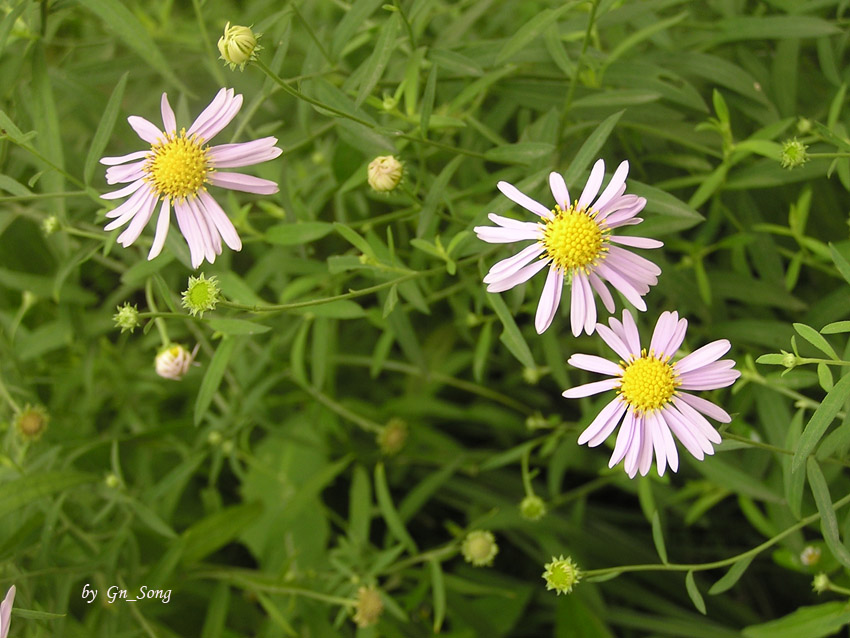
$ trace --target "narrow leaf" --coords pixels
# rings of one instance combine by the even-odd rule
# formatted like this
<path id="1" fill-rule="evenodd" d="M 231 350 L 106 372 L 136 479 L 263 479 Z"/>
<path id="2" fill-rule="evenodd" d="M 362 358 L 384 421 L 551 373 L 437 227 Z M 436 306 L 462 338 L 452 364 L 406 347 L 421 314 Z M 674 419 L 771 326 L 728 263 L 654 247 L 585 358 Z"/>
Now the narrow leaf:
<path id="1" fill-rule="evenodd" d="M 832 359 L 837 361 L 839 358 L 832 347 L 821 334 L 811 327 L 805 324 L 799 323 L 794 323 L 793 326 L 796 332 L 808 342 L 823 352 Z"/>
<path id="2" fill-rule="evenodd" d="M 653 512 L 652 519 L 652 535 L 656 550 L 663 564 L 669 563 L 659 515 L 657 510 Z"/>
<path id="3" fill-rule="evenodd" d="M 89 185 L 99 159 L 103 154 L 114 129 L 123 97 L 129 72 L 124 72 L 112 92 L 94 135 L 89 144 L 89 148 L 84 165 L 84 183 Z"/>
<path id="4" fill-rule="evenodd" d="M 821 517 L 821 528 L 827 545 L 834 557 L 846 568 L 850 568 L 850 552 L 840 539 L 837 519 L 826 480 L 817 461 L 810 457 L 807 462 L 807 476 L 811 490 Z"/>
<path id="5" fill-rule="evenodd" d="M 573 158 L 568 169 L 563 174 L 566 185 L 575 187 L 581 174 L 597 157 L 599 151 L 605 143 L 619 120 L 625 111 L 619 111 L 604 119 L 589 136 Z"/>
<path id="6" fill-rule="evenodd" d="M 792 472 L 796 470 L 803 465 L 806 459 L 813 451 L 831 423 L 841 409 L 850 394 L 850 373 L 840 379 L 815 411 L 806 426 L 798 442 L 792 463 Z"/>
<path id="7" fill-rule="evenodd" d="M 208 410 L 213 398 L 219 387 L 231 355 L 236 345 L 236 338 L 224 338 L 219 345 L 207 369 L 201 384 L 196 400 L 194 412 L 194 424 L 198 426 Z"/>
<path id="8" fill-rule="evenodd" d="M 446 594 L 442 568 L 438 560 L 432 559 L 428 561 L 430 570 L 432 591 L 433 609 L 434 618 L 433 625 L 433 632 L 437 635 L 440 631 L 445 617 L 446 607 Z"/>
<path id="9" fill-rule="evenodd" d="M 698 611 L 704 615 L 706 614 L 706 608 L 704 600 L 697 587 L 695 581 L 693 571 L 691 570 L 687 572 L 686 579 L 686 588 L 691 600 Z"/>
<path id="10" fill-rule="evenodd" d="M 418 550 L 415 542 L 406 529 L 393 504 L 386 478 L 383 462 L 379 462 L 375 467 L 374 476 L 374 485 L 376 496 L 381 513 L 390 531 L 396 539 L 403 543 L 411 554 L 416 554 Z"/>
<path id="11" fill-rule="evenodd" d="M 709 590 L 709 595 L 717 595 L 726 591 L 733 587 L 746 571 L 755 556 L 756 555 L 752 555 L 735 562 L 725 575 L 719 579 Z"/>
<path id="12" fill-rule="evenodd" d="M 399 26 L 399 17 L 397 13 L 393 13 L 381 29 L 371 57 L 366 64 L 363 80 L 354 103 L 359 107 L 368 96 L 381 78 L 389 60 L 397 43 L 396 38 Z"/>

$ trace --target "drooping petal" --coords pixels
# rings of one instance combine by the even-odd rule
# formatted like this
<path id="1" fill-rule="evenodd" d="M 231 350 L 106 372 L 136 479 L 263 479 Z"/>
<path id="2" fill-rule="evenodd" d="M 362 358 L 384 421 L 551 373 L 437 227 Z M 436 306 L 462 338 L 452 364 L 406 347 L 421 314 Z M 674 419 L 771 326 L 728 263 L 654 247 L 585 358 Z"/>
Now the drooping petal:
<path id="1" fill-rule="evenodd" d="M 615 304 L 612 295 L 603 282 L 593 271 L 588 274 L 588 279 L 593 289 L 597 294 L 608 312 L 613 313 L 615 309 Z"/>
<path id="2" fill-rule="evenodd" d="M 533 259 L 537 257 L 545 250 L 544 246 L 538 243 L 533 243 L 514 255 L 498 262 L 491 267 L 487 275 L 483 278 L 483 282 L 488 284 L 505 278 L 511 275 L 526 265 Z"/>
<path id="3" fill-rule="evenodd" d="M 699 371 L 692 372 L 685 376 L 680 377 L 680 388 L 684 390 L 712 390 L 730 386 L 740 377 L 740 372 L 734 370 L 730 371 L 718 372 L 712 374 L 702 373 Z"/>
<path id="4" fill-rule="evenodd" d="M 559 304 L 563 287 L 563 274 L 558 268 L 550 268 L 537 308 L 535 320 L 535 328 L 538 334 L 542 334 L 550 325 L 557 311 Z"/>
<path id="5" fill-rule="evenodd" d="M 652 429 L 645 413 L 641 417 L 641 443 L 637 461 L 637 469 L 642 476 L 646 476 L 651 468 L 655 443 Z M 634 472 L 629 473 L 630 478 L 634 477 Z"/>
<path id="6" fill-rule="evenodd" d="M 550 210 L 535 200 L 529 197 L 520 191 L 514 186 L 507 182 L 501 181 L 497 183 L 497 188 L 507 197 L 524 208 L 536 214 L 541 217 L 548 219 L 553 216 Z"/>
<path id="7" fill-rule="evenodd" d="M 661 274 L 661 269 L 651 261 L 641 256 L 616 246 L 609 246 L 609 253 L 607 261 L 614 259 L 626 266 L 622 268 L 618 267 L 618 270 L 630 273 L 634 273 L 635 278 L 639 278 L 645 280 L 651 280 Z"/>
<path id="8" fill-rule="evenodd" d="M 722 442 L 722 438 L 715 428 L 698 412 L 687 403 L 677 397 L 673 397 L 672 403 L 686 422 L 699 431 L 700 434 L 713 443 L 718 444 Z"/>
<path id="9" fill-rule="evenodd" d="M 120 206 L 113 210 L 106 213 L 106 218 L 115 218 L 103 228 L 107 232 L 120 227 L 129 222 L 145 204 L 145 201 L 150 197 L 155 195 L 146 183 Z"/>
<path id="10" fill-rule="evenodd" d="M 278 192 L 278 186 L 275 182 L 253 176 L 236 173 L 215 171 L 209 174 L 209 182 L 215 185 L 233 190 L 259 194 L 273 194 Z"/>
<path id="11" fill-rule="evenodd" d="M 570 206 L 570 199 L 568 189 L 562 175 L 556 172 L 550 172 L 549 179 L 550 188 L 556 203 L 562 210 L 568 210 Z"/>
<path id="12" fill-rule="evenodd" d="M 708 400 L 683 392 L 678 394 L 679 399 L 692 407 L 698 411 L 722 423 L 729 423 L 732 417 L 724 410 Z"/>
<path id="13" fill-rule="evenodd" d="M 169 103 L 166 93 L 163 93 L 161 99 L 161 113 L 163 122 L 164 132 L 172 135 L 176 135 L 176 120 L 175 115 Z"/>
<path id="14" fill-rule="evenodd" d="M 660 241 L 652 239 L 640 237 L 615 235 L 610 235 L 608 239 L 612 242 L 632 247 L 647 249 L 653 249 L 662 247 L 664 244 Z"/>
<path id="15" fill-rule="evenodd" d="M 613 389 L 618 386 L 620 382 L 620 378 L 613 378 L 581 385 L 565 390 L 561 395 L 570 399 L 584 397 L 593 395 Z"/>
<path id="16" fill-rule="evenodd" d="M 215 249 L 215 242 L 212 237 L 210 230 L 202 211 L 199 208 L 196 200 L 191 198 L 187 200 L 187 207 L 190 214 L 190 224 L 194 224 L 195 229 L 200 233 L 201 241 L 206 259 L 210 264 L 214 263 L 217 253 Z"/>
<path id="17" fill-rule="evenodd" d="M 170 207 L 170 201 L 167 197 L 163 199 L 158 218 L 155 232 L 155 236 L 148 256 L 148 260 L 152 260 L 160 254 L 166 239 L 170 224 L 170 218 L 171 214 Z"/>
<path id="18" fill-rule="evenodd" d="M 596 447 L 606 440 L 615 429 L 627 408 L 627 404 L 618 398 L 616 398 L 606 405 L 600 412 L 594 420 L 581 434 L 578 440 L 579 444 L 586 444 L 590 447 Z"/>
<path id="19" fill-rule="evenodd" d="M 107 184 L 124 183 L 133 181 L 144 177 L 143 168 L 146 162 L 143 161 L 119 166 L 112 166 L 106 170 L 106 178 Z"/>
<path id="20" fill-rule="evenodd" d="M 620 462 L 630 449 L 632 445 L 635 433 L 639 426 L 636 422 L 633 410 L 627 410 L 616 439 L 614 450 L 609 460 L 608 467 L 611 468 Z M 639 433 L 637 443 L 639 446 Z"/>
<path id="21" fill-rule="evenodd" d="M 209 218 L 213 223 L 228 247 L 235 251 L 240 251 L 242 247 L 242 242 L 232 222 L 218 203 L 207 191 L 199 191 L 199 197 Z"/>
<path id="22" fill-rule="evenodd" d="M 536 229 L 541 238 L 543 235 L 542 223 L 528 222 L 517 220 L 492 213 L 487 215 L 489 219 L 498 225 L 505 228 L 509 228 L 527 231 L 531 231 Z"/>
<path id="23" fill-rule="evenodd" d="M 185 239 L 190 250 L 190 260 L 193 268 L 197 268 L 203 261 L 204 257 L 204 249 L 200 233 L 200 229 L 196 228 L 190 221 L 191 215 L 186 201 L 176 201 L 174 205 L 175 214 L 179 228 Z"/>
<path id="24" fill-rule="evenodd" d="M 595 162 L 583 191 L 578 201 L 578 209 L 587 208 L 596 196 L 598 192 L 604 177 L 604 161 L 600 159 Z"/>
<path id="25" fill-rule="evenodd" d="M 582 282 L 576 277 L 574 277 L 571 286 L 571 304 L 570 311 L 571 329 L 574 336 L 579 336 L 584 326 L 586 309 L 585 306 L 585 297 L 582 286 Z"/>
<path id="26" fill-rule="evenodd" d="M 584 327 L 585 333 L 589 335 L 594 332 L 597 319 L 597 313 L 595 301 L 592 288 L 585 272 L 575 272 L 573 278 L 573 282 L 580 280 L 585 298 L 584 302 L 585 308 L 585 314 Z"/>
<path id="27" fill-rule="evenodd" d="M 538 260 L 520 269 L 510 276 L 488 285 L 487 291 L 493 293 L 505 291 L 525 282 L 549 264 L 544 260 Z"/>
<path id="28" fill-rule="evenodd" d="M 596 272 L 602 277 L 607 280 L 619 291 L 625 296 L 627 300 L 635 306 L 639 311 L 646 311 L 646 305 L 638 291 L 617 271 L 603 262 L 597 266 Z"/>
<path id="29" fill-rule="evenodd" d="M 522 230 L 518 230 L 514 228 L 510 228 L 487 226 L 477 226 L 473 229 L 478 238 L 489 243 L 513 243 L 518 241 L 533 240 L 538 240 L 539 233 L 536 229 Z"/>
<path id="30" fill-rule="evenodd" d="M 143 201 L 126 230 L 117 238 L 117 242 L 125 247 L 129 246 L 136 241 L 147 224 L 156 205 L 157 198 L 155 193 L 149 192 Z"/>
<path id="31" fill-rule="evenodd" d="M 656 468 L 659 476 L 663 476 L 667 463 L 667 450 L 659 421 L 656 415 L 652 412 L 646 414 L 644 418 L 651 442 L 651 448 L 654 449 L 656 460 Z M 647 473 L 642 471 L 642 476 Z"/>
<path id="32" fill-rule="evenodd" d="M 156 127 L 156 126 L 146 119 L 139 116 L 128 116 L 128 122 L 141 139 L 153 145 L 165 140 L 165 134 Z"/>
<path id="33" fill-rule="evenodd" d="M 667 405 L 664 409 L 660 411 L 659 415 L 682 444 L 688 452 L 698 460 L 703 460 L 706 454 L 713 454 L 713 448 L 708 440 L 690 427 L 678 411 L 672 405 Z"/>
<path id="34" fill-rule="evenodd" d="M 143 180 L 139 179 L 120 189 L 100 196 L 101 198 L 106 200 L 119 199 L 130 195 L 137 191 L 145 182 Z"/>

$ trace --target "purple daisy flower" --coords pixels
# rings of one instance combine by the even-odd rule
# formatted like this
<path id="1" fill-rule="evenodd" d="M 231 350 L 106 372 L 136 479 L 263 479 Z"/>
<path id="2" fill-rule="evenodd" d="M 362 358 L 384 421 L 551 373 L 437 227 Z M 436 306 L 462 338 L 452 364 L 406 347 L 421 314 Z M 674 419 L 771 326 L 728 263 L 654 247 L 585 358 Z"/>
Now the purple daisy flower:
<path id="1" fill-rule="evenodd" d="M 571 284 L 571 329 L 576 337 L 583 331 L 591 335 L 597 320 L 594 291 L 610 314 L 615 310 L 614 300 L 605 282 L 609 283 L 639 310 L 646 311 L 646 306 L 642 298 L 656 282 L 661 270 L 652 262 L 620 247 L 659 248 L 663 242 L 648 238 L 612 235 L 611 230 L 622 226 L 638 224 L 644 220 L 635 216 L 645 207 L 646 199 L 625 192 L 629 163 L 623 160 L 603 192 L 597 197 L 604 178 L 604 161 L 600 159 L 594 165 L 588 180 L 579 198 L 571 204 L 569 192 L 562 176 L 554 171 L 549 176 L 550 188 L 556 202 L 552 211 L 506 182 L 496 184 L 503 195 L 542 218 L 537 222 L 523 222 L 493 214 L 487 216 L 499 226 L 479 226 L 474 229 L 479 238 L 490 243 L 510 243 L 527 240 L 535 241 L 515 255 L 494 264 L 484 279 L 488 292 L 501 292 L 525 282 L 548 265 L 549 271 L 536 312 L 535 327 L 540 335 L 550 326 L 558 307 L 565 281 Z"/>
<path id="2" fill-rule="evenodd" d="M 714 452 L 712 444 L 721 443 L 721 438 L 703 414 L 725 424 L 732 420 L 730 415 L 715 404 L 681 390 L 710 390 L 730 386 L 740 375 L 733 360 L 717 360 L 731 348 L 727 339 L 718 340 L 698 349 L 675 362 L 670 362 L 684 340 L 688 320 L 679 318 L 677 312 L 663 312 L 658 320 L 648 350 L 642 349 L 636 324 L 629 311 L 624 309 L 622 323 L 612 316 L 608 326 L 600 323 L 596 327 L 603 340 L 620 358 L 619 364 L 595 355 L 573 354 L 567 362 L 578 368 L 607 375 L 612 378 L 570 388 L 562 394 L 567 398 L 586 397 L 616 388 L 617 395 L 581 434 L 577 443 L 597 447 L 621 424 L 608 467 L 612 467 L 625 458 L 625 469 L 629 476 L 646 475 L 650 468 L 654 449 L 659 476 L 663 474 L 667 465 L 675 472 L 678 468 L 678 453 L 672 434 L 698 461 Z"/>
<path id="3" fill-rule="evenodd" d="M 130 116 L 127 121 L 140 137 L 151 145 L 150 149 L 118 157 L 104 157 L 99 161 L 107 166 L 106 179 L 108 184 L 129 183 L 127 187 L 102 195 L 102 199 L 117 199 L 130 196 L 125 202 L 105 215 L 113 220 L 104 227 L 109 231 L 129 223 L 128 227 L 117 239 L 125 248 L 135 242 L 150 219 L 158 202 L 162 201 L 157 222 L 155 235 L 148 259 L 153 259 L 161 252 L 169 227 L 172 206 L 180 229 L 188 244 L 193 268 L 197 268 L 205 259 L 212 263 L 222 250 L 222 240 L 233 250 L 240 251 L 242 244 L 234 226 L 215 199 L 207 191 L 207 185 L 260 194 L 273 194 L 279 190 L 275 182 L 235 172 L 223 172 L 218 169 L 247 166 L 274 159 L 281 154 L 274 136 L 243 143 L 208 146 L 207 142 L 228 125 L 242 107 L 242 95 L 234 95 L 234 89 L 221 89 L 214 99 L 189 128 L 177 130 L 175 115 L 164 92 L 160 101 L 164 131 L 142 117 Z"/>
<path id="4" fill-rule="evenodd" d="M 0 638 L 7 638 L 9 631 L 12 609 L 16 593 L 16 588 L 13 584 L 9 589 L 4 599 L 0 605 Z"/>

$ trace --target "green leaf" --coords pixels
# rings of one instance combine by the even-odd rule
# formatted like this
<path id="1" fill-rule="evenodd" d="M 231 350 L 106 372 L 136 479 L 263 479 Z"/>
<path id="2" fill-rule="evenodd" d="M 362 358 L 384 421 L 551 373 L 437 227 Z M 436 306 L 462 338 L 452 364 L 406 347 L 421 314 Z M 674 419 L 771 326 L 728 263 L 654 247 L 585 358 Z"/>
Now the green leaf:
<path id="1" fill-rule="evenodd" d="M 838 251 L 831 242 L 829 246 L 831 256 L 841 276 L 850 284 L 850 264 Z"/>
<path id="2" fill-rule="evenodd" d="M 446 608 L 446 594 L 442 568 L 439 561 L 433 558 L 428 561 L 431 578 L 433 609 L 434 618 L 433 623 L 433 632 L 436 634 L 440 633 L 445 616 Z"/>
<path id="3" fill-rule="evenodd" d="M 819 512 L 821 516 L 821 529 L 828 547 L 835 558 L 846 568 L 850 568 L 850 552 L 840 539 L 837 519 L 826 480 L 816 459 L 810 456 L 807 461 L 807 478 Z"/>
<path id="4" fill-rule="evenodd" d="M 575 188 L 579 177 L 582 173 L 597 157 L 598 153 L 607 140 L 619 120 L 625 111 L 619 111 L 604 119 L 587 138 L 581 148 L 573 157 L 569 167 L 563 174 L 566 184 Z"/>
<path id="5" fill-rule="evenodd" d="M 834 381 L 830 367 L 824 363 L 818 363 L 817 368 L 818 381 L 821 387 L 827 392 L 831 391 L 834 386 Z"/>
<path id="6" fill-rule="evenodd" d="M 220 318 L 210 318 L 205 321 L 212 329 L 225 335 L 243 335 L 262 334 L 272 329 L 268 326 L 254 322 L 240 319 Z"/>
<path id="7" fill-rule="evenodd" d="M 370 244 L 361 235 L 351 228 L 338 222 L 334 222 L 333 225 L 334 230 L 359 250 L 363 254 L 376 260 L 378 260 Z"/>
<path id="8" fill-rule="evenodd" d="M 522 142 L 514 144 L 509 144 L 490 149 L 485 152 L 485 157 L 491 161 L 508 164 L 530 164 L 537 160 L 544 158 L 552 153 L 555 147 L 551 143 L 531 142 Z"/>
<path id="9" fill-rule="evenodd" d="M 711 595 L 717 595 L 731 589 L 743 575 L 756 555 L 752 555 L 741 559 L 735 563 L 731 567 L 724 576 L 713 584 L 708 593 Z"/>
<path id="10" fill-rule="evenodd" d="M 411 554 L 416 554 L 418 550 L 415 542 L 406 529 L 393 504 L 386 478 L 383 462 L 377 462 L 374 472 L 374 486 L 379 508 L 388 528 L 395 538 L 405 545 L 405 546 Z"/>
<path id="11" fill-rule="evenodd" d="M 121 105 L 129 73 L 124 72 L 112 92 L 94 135 L 91 140 L 84 164 L 83 180 L 85 184 L 89 184 L 100 157 L 102 157 L 113 131 Z"/>
<path id="12" fill-rule="evenodd" d="M 821 329 L 821 334 L 834 334 L 850 332 L 850 321 L 839 321 L 828 324 Z"/>
<path id="13" fill-rule="evenodd" d="M 697 610 L 704 615 L 706 614 L 706 608 L 704 600 L 697 587 L 695 582 L 693 570 L 688 570 L 686 577 L 686 586 L 687 592 Z"/>
<path id="14" fill-rule="evenodd" d="M 722 42 L 733 41 L 746 41 L 772 39 L 801 38 L 812 38 L 840 33 L 839 29 L 831 22 L 815 17 L 799 15 L 775 15 L 771 16 L 738 16 L 721 20 L 716 23 L 716 27 L 719 31 L 717 39 Z"/>
<path id="15" fill-rule="evenodd" d="M 199 425 L 208 410 L 214 396 L 218 389 L 231 356 L 235 347 L 237 339 L 225 337 L 220 343 L 206 371 L 196 398 L 194 410 L 194 425 Z"/>
<path id="16" fill-rule="evenodd" d="M 335 30 L 331 39 L 331 54 L 334 58 L 338 58 L 345 47 L 351 43 L 352 37 L 366 22 L 370 15 L 382 4 L 383 0 L 357 0 L 351 4 L 344 17 L 340 20 Z"/>
<path id="17" fill-rule="evenodd" d="M 334 230 L 334 225 L 329 223 L 323 222 L 313 221 L 311 222 L 299 222 L 292 224 L 279 224 L 271 227 L 264 233 L 264 239 L 269 242 L 278 245 L 302 245 L 326 236 Z"/>
<path id="18" fill-rule="evenodd" d="M 766 354 L 760 356 L 756 359 L 756 363 L 764 364 L 769 365 L 783 365 L 784 355 L 777 353 L 772 353 Z"/>
<path id="19" fill-rule="evenodd" d="M 434 104 L 437 76 L 438 65 L 433 65 L 430 69 L 422 99 L 420 118 L 420 130 L 423 137 L 426 137 L 429 130 L 431 116 Z"/>
<path id="20" fill-rule="evenodd" d="M 247 528 L 261 516 L 264 507 L 258 501 L 234 506 L 223 509 L 195 523 L 183 533 L 184 546 L 182 557 L 183 562 L 196 562 L 211 554 L 236 538 Z"/>
<path id="21" fill-rule="evenodd" d="M 23 197 L 31 195 L 32 191 L 28 188 L 14 179 L 6 175 L 0 175 L 0 189 L 1 189 L 13 195 Z"/>
<path id="22" fill-rule="evenodd" d="M 333 301 L 299 308 L 291 310 L 296 314 L 339 319 L 356 319 L 365 316 L 365 312 L 362 306 L 353 301 L 346 299 L 341 299 Z"/>
<path id="23" fill-rule="evenodd" d="M 351 540 L 365 548 L 368 542 L 371 517 L 372 499 L 370 482 L 368 473 L 364 467 L 358 464 L 354 467 L 350 489 L 348 534 Z"/>
<path id="24" fill-rule="evenodd" d="M 578 2 L 568 2 L 555 9 L 547 9 L 541 12 L 516 30 L 514 34 L 500 50 L 493 65 L 498 67 L 517 53 L 544 31 L 548 26 L 556 21 L 562 14 L 576 6 Z"/>
<path id="25" fill-rule="evenodd" d="M 476 382 L 480 384 L 483 380 L 485 366 L 491 352 L 492 336 L 492 329 L 493 323 L 488 321 L 483 325 L 478 339 L 476 345 L 473 358 L 473 376 Z"/>
<path id="26" fill-rule="evenodd" d="M 0 516 L 4 517 L 12 512 L 41 498 L 72 489 L 84 484 L 96 482 L 98 478 L 92 474 L 82 473 L 74 471 L 46 471 L 24 476 L 0 484 Z"/>
<path id="27" fill-rule="evenodd" d="M 447 186 L 451 178 L 464 160 L 463 155 L 457 155 L 443 168 L 432 184 L 424 201 L 419 215 L 419 219 L 417 227 L 417 237 L 421 238 L 427 234 L 429 230 L 434 216 L 438 207 L 443 201 Z"/>
<path id="28" fill-rule="evenodd" d="M 850 395 L 850 373 L 839 380 L 817 408 L 807 424 L 798 442 L 792 463 L 792 471 L 795 471 L 803 465 L 807 458 L 813 451 L 831 423 L 838 413 Z"/>
<path id="29" fill-rule="evenodd" d="M 814 329 L 807 325 L 802 323 L 794 323 L 793 326 L 796 332 L 807 341 L 821 351 L 834 360 L 838 361 L 840 359 L 832 347 L 823 336 Z"/>
<path id="30" fill-rule="evenodd" d="M 481 76 L 483 73 L 481 66 L 474 60 L 455 51 L 441 48 L 431 48 L 428 52 L 428 58 L 434 63 L 451 72 L 461 76 Z"/>
<path id="31" fill-rule="evenodd" d="M 491 293 L 487 293 L 486 298 L 496 313 L 503 326 L 503 331 L 500 336 L 500 340 L 521 364 L 527 368 L 535 369 L 536 365 L 528 345 L 504 302 L 498 294 Z"/>
<path id="32" fill-rule="evenodd" d="M 96 15 L 107 28 L 115 33 L 122 40 L 148 65 L 157 71 L 170 83 L 186 93 L 192 93 L 176 76 L 173 72 L 170 64 L 160 51 L 146 29 L 131 11 L 120 0 L 77 0 L 78 3 Z"/>
<path id="33" fill-rule="evenodd" d="M 398 286 L 395 284 L 391 286 L 384 303 L 383 308 L 382 316 L 385 320 L 388 315 L 392 312 L 396 305 L 398 301 Z"/>
<path id="34" fill-rule="evenodd" d="M 850 621 L 850 610 L 845 602 L 837 601 L 813 606 L 804 606 L 781 618 L 765 623 L 744 628 L 741 635 L 745 638 L 825 638 L 833 635 Z"/>
<path id="35" fill-rule="evenodd" d="M 398 32 L 400 19 L 398 13 L 393 13 L 383 26 L 380 31 L 371 56 L 365 67 L 363 80 L 361 84 L 354 104 L 359 107 L 377 84 L 383 74 L 389 60 L 397 44 L 396 36 Z"/>
<path id="36" fill-rule="evenodd" d="M 653 512 L 652 519 L 652 535 L 656 550 L 663 564 L 668 564 L 668 558 L 659 515 L 657 510 Z"/>

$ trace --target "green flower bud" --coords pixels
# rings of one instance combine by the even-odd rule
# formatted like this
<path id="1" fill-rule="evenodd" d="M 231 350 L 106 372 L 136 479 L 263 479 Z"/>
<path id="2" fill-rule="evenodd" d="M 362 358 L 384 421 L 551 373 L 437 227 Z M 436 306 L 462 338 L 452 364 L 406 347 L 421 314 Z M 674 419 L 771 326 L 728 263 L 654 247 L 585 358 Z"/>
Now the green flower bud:
<path id="1" fill-rule="evenodd" d="M 353 619 L 359 628 L 364 628 L 376 625 L 383 612 L 384 606 L 379 591 L 373 586 L 363 586 L 358 589 L 357 598 Z"/>
<path id="2" fill-rule="evenodd" d="M 490 566 L 499 550 L 493 534 L 488 531 L 476 530 L 467 534 L 462 544 L 461 551 L 463 556 L 466 561 L 477 567 Z"/>
<path id="3" fill-rule="evenodd" d="M 128 301 L 121 306 L 117 306 L 117 313 L 113 316 L 113 320 L 116 326 L 120 328 L 122 333 L 126 331 L 133 332 L 135 328 L 140 325 L 139 317 L 139 313 L 135 305 L 131 306 Z"/>
<path id="4" fill-rule="evenodd" d="M 182 305 L 193 315 L 203 316 L 204 312 L 214 310 L 220 298 L 220 289 L 216 275 L 206 279 L 202 272 L 199 277 L 190 276 L 187 290 L 182 293 Z"/>
<path id="5" fill-rule="evenodd" d="M 812 586 L 814 591 L 819 594 L 829 590 L 831 584 L 829 579 L 826 573 L 821 572 L 816 575 L 813 580 Z"/>
<path id="6" fill-rule="evenodd" d="M 780 163 L 783 168 L 792 169 L 801 166 L 807 162 L 809 158 L 806 145 L 795 138 L 791 138 L 783 142 L 780 157 Z"/>
<path id="7" fill-rule="evenodd" d="M 520 512 L 523 518 L 532 521 L 540 520 L 547 512 L 546 504 L 541 498 L 533 494 L 525 497 L 520 504 Z"/>
<path id="8" fill-rule="evenodd" d="M 570 593 L 574 585 L 578 583 L 581 577 L 581 573 L 577 566 L 570 557 L 565 558 L 561 555 L 557 560 L 553 557 L 551 562 L 545 565 L 545 571 L 542 576 L 546 582 L 547 590 L 556 590 L 558 595 Z"/>
<path id="9" fill-rule="evenodd" d="M 233 71 L 238 65 L 241 71 L 248 62 L 256 59 L 256 53 L 263 49 L 257 42 L 262 34 L 254 34 L 251 27 L 236 25 L 231 26 L 230 22 L 226 23 L 224 34 L 218 41 L 218 48 L 222 59 Z"/>
<path id="10" fill-rule="evenodd" d="M 46 430 L 49 420 L 49 414 L 43 406 L 39 405 L 33 406 L 27 403 L 23 410 L 16 415 L 14 421 L 14 425 L 21 437 L 26 440 L 34 441 L 40 438 Z"/>
<path id="11" fill-rule="evenodd" d="M 403 447 L 407 439 L 408 433 L 408 427 L 405 421 L 397 418 L 391 418 L 377 435 L 377 443 L 382 453 L 387 456 L 391 456 L 397 454 Z"/>

